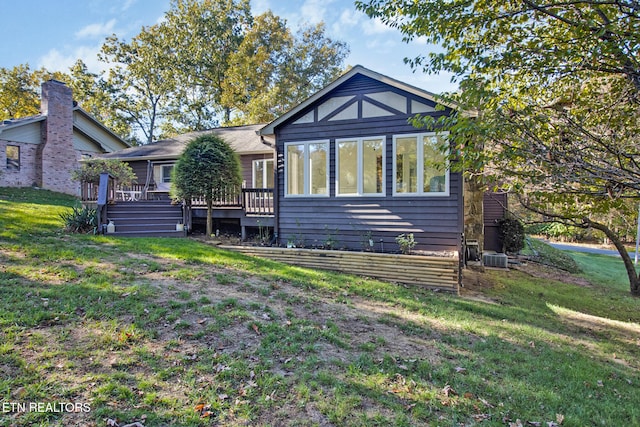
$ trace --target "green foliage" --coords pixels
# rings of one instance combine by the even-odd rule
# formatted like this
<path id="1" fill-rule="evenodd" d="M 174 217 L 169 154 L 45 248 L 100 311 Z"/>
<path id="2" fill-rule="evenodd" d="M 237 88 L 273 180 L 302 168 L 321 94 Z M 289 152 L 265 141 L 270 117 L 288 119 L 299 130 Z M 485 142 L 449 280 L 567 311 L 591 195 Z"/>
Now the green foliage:
<path id="1" fill-rule="evenodd" d="M 207 236 L 212 235 L 212 201 L 226 197 L 232 197 L 239 192 L 242 179 L 239 158 L 227 142 L 217 136 L 209 134 L 201 136 L 190 142 L 176 162 L 172 174 L 172 197 L 177 199 L 190 200 L 194 198 L 204 198 L 207 202 L 208 209 L 207 222 Z"/>
<path id="2" fill-rule="evenodd" d="M 452 154 L 461 169 L 473 174 L 484 174 L 491 185 L 498 184 L 519 195 L 524 206 L 550 219 L 570 225 L 600 230 L 615 243 L 618 233 L 604 219 L 614 210 L 631 220 L 635 213 L 626 206 L 624 199 L 638 199 L 640 166 L 636 159 L 640 156 L 640 49 L 640 20 L 634 2 L 504 2 L 496 0 L 438 0 L 418 2 L 406 0 L 362 0 L 356 2 L 357 8 L 402 32 L 406 42 L 417 38 L 438 45 L 443 49 L 407 60 L 413 67 L 429 73 L 449 72 L 459 84 L 460 91 L 442 96 L 442 102 L 457 106 L 457 113 L 437 120 L 414 118 L 414 124 L 448 131 L 453 146 Z M 629 272 L 631 293 L 640 295 L 640 280 L 631 267 L 626 251 L 620 250 Z"/>
<path id="3" fill-rule="evenodd" d="M 504 251 L 508 253 L 517 253 L 524 247 L 525 235 L 524 225 L 518 219 L 506 217 L 498 221 L 499 229 L 499 236 L 502 243 Z"/>
<path id="4" fill-rule="evenodd" d="M 94 232 L 97 225 L 97 214 L 96 210 L 88 207 L 73 207 L 70 212 L 64 212 L 60 214 L 60 218 L 63 220 L 65 231 L 76 233 L 85 233 Z"/>
<path id="5" fill-rule="evenodd" d="M 417 243 L 414 238 L 414 233 L 404 234 L 405 233 L 398 235 L 395 239 L 400 248 L 400 251 L 404 254 L 410 254 L 412 249 L 414 248 Z"/>
<path id="6" fill-rule="evenodd" d="M 585 273 L 593 285 L 581 286 L 513 271 L 484 273 L 472 295 L 452 295 L 352 276 L 291 266 L 215 248 L 190 239 L 156 238 L 131 239 L 59 233 L 58 209 L 71 209 L 73 198 L 41 190 L 0 188 L 0 363 L 11 375 L 0 375 L 0 389 L 24 391 L 25 398 L 46 402 L 52 392 L 91 404 L 91 413 L 0 414 L 1 425 L 103 425 L 105 419 L 180 427 L 214 425 L 309 425 L 309 407 L 315 408 L 313 416 L 337 425 L 473 425 L 504 426 L 507 419 L 543 425 L 640 425 L 637 407 L 638 362 L 637 349 L 640 299 L 628 298 L 624 286 L 624 269 L 619 258 L 584 256 Z M 358 301 L 346 307 L 335 302 Z"/>
<path id="7" fill-rule="evenodd" d="M 582 270 L 573 258 L 565 252 L 555 248 L 539 240 L 531 238 L 526 238 L 524 247 L 521 253 L 526 256 L 528 256 L 531 260 L 540 264 L 546 265 L 566 271 L 573 274 L 577 274 L 582 272 Z"/>
<path id="8" fill-rule="evenodd" d="M 100 174 L 107 172 L 121 185 L 130 185 L 136 181 L 136 176 L 131 167 L 128 163 L 120 161 L 116 159 L 92 159 L 84 162 L 80 169 L 74 170 L 72 173 L 72 178 L 79 181 L 84 182 L 98 183 L 100 179 Z"/>

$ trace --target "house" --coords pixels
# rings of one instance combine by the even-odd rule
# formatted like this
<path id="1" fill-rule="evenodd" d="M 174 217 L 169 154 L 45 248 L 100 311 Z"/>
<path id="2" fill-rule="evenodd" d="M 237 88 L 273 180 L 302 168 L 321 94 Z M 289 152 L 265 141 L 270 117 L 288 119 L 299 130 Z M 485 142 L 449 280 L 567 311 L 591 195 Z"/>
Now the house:
<path id="1" fill-rule="evenodd" d="M 126 148 L 130 145 L 74 103 L 71 89 L 62 82 L 50 80 L 42 84 L 41 113 L 37 115 L 18 119 L 0 121 L 0 164 L 2 168 L 0 175 L 0 186 L 15 187 L 35 186 L 72 195 L 79 195 L 79 183 L 71 179 L 71 172 L 78 167 L 81 159 Z"/>
<path id="2" fill-rule="evenodd" d="M 220 128 L 190 133 L 166 140 L 103 155 L 128 162 L 138 177 L 138 193 L 144 199 L 167 193 L 171 169 L 188 142 L 203 134 L 210 133 L 223 137 L 240 156 L 244 182 L 242 200 L 218 202 L 213 218 L 238 221 L 246 237 L 245 227 L 261 225 L 273 227 L 274 243 L 280 246 L 326 247 L 383 252 L 398 252 L 397 236 L 413 234 L 417 251 L 462 254 L 464 238 L 478 242 L 478 252 L 482 252 L 485 225 L 484 204 L 494 199 L 483 199 L 483 185 L 464 180 L 461 173 L 452 170 L 440 148 L 447 147 L 446 134 L 417 129 L 407 121 L 417 114 L 436 117 L 452 114 L 454 106 L 436 107 L 438 102 L 433 94 L 361 67 L 356 66 L 310 98 L 269 124 Z M 205 213 L 197 208 L 185 215 L 185 221 L 201 219 Z"/>
<path id="3" fill-rule="evenodd" d="M 461 173 L 452 171 L 439 147 L 447 145 L 446 134 L 417 129 L 407 121 L 417 114 L 436 117 L 453 113 L 452 107 L 436 108 L 437 98 L 431 93 L 361 67 L 356 66 L 329 85 L 285 114 L 259 130 L 261 136 L 275 138 L 277 162 L 275 182 L 275 214 L 274 231 L 280 245 L 288 244 L 382 251 L 395 251 L 399 249 L 396 237 L 413 233 L 418 251 L 462 253 L 462 238 L 464 230 L 463 178 Z"/>
<path id="4" fill-rule="evenodd" d="M 152 191 L 168 192 L 172 167 L 186 147 L 188 143 L 200 136 L 210 134 L 216 135 L 224 139 L 239 156 L 243 175 L 243 188 L 254 188 L 273 187 L 274 141 L 268 137 L 262 137 L 256 132 L 265 125 L 249 125 L 247 126 L 227 127 L 191 132 L 171 138 L 102 155 L 101 158 L 116 159 L 129 163 L 135 174 L 139 185 L 146 185 Z"/>
<path id="5" fill-rule="evenodd" d="M 188 133 L 167 139 L 102 155 L 101 158 L 114 159 L 126 162 L 132 167 L 137 179 L 137 184 L 130 188 L 116 190 L 116 197 L 126 201 L 161 199 L 168 199 L 171 172 L 176 161 L 186 147 L 188 143 L 202 135 L 212 134 L 224 139 L 239 156 L 242 173 L 242 186 L 241 193 L 232 195 L 225 199 L 216 201 L 216 208 L 212 215 L 218 225 L 240 226 L 243 238 L 247 237 L 247 227 L 273 226 L 274 142 L 269 136 L 259 136 L 258 131 L 265 125 L 248 125 L 246 126 L 226 127 Z M 189 207 L 189 212 L 184 213 L 184 222 L 190 230 L 193 224 L 204 224 L 206 216 L 204 201 L 193 200 Z M 127 223 L 129 218 L 121 218 L 121 222 Z M 140 229 L 131 232 L 141 233 Z"/>

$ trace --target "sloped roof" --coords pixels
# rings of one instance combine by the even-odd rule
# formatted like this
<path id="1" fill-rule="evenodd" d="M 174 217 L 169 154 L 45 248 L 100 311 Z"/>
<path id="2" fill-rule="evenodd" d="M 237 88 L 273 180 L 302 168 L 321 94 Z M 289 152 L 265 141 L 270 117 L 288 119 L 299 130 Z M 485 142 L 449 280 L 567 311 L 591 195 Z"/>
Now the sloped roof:
<path id="1" fill-rule="evenodd" d="M 31 116 L 15 119 L 4 120 L 0 122 L 0 135 L 3 131 L 15 128 L 46 120 L 46 115 L 39 114 Z M 90 114 L 79 106 L 74 106 L 73 111 L 83 115 L 92 123 L 97 127 L 105 132 L 125 147 L 130 147 L 129 143 L 116 134 Z M 89 137 L 98 145 L 106 151 L 110 150 L 100 141 L 88 135 L 80 129 L 74 119 L 73 127 L 75 131 L 81 132 Z"/>
<path id="2" fill-rule="evenodd" d="M 241 154 L 254 154 L 272 152 L 274 143 L 270 138 L 265 138 L 258 135 L 257 131 L 262 128 L 264 124 L 252 125 L 216 128 L 208 130 L 191 132 L 167 139 L 102 155 L 103 158 L 115 158 L 125 160 L 144 160 L 177 159 L 185 149 L 187 144 L 199 136 L 211 134 L 219 136 L 227 142 L 236 153 Z"/>
<path id="3" fill-rule="evenodd" d="M 15 119 L 4 120 L 0 122 L 0 133 L 5 130 L 22 126 L 41 121 L 45 120 L 47 117 L 41 114 L 37 115 L 31 116 Z"/>
<path id="4" fill-rule="evenodd" d="M 344 74 L 322 89 L 286 113 L 259 130 L 260 135 L 273 135 L 277 126 L 282 124 L 318 100 L 358 74 L 362 75 L 423 98 L 455 109 L 456 106 L 443 103 L 436 94 L 416 87 L 368 69 L 360 65 L 356 65 Z"/>

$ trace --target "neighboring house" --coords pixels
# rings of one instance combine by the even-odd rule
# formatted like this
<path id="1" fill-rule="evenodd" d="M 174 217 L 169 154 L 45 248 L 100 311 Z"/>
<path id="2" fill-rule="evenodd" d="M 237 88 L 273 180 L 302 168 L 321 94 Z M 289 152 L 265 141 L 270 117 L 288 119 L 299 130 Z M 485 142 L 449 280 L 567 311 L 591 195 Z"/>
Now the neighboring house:
<path id="1" fill-rule="evenodd" d="M 78 168 L 80 159 L 128 148 L 129 144 L 123 140 L 74 103 L 71 89 L 61 82 L 54 80 L 50 80 L 42 84 L 41 114 L 35 116 L 1 121 L 0 126 L 0 186 L 15 187 L 35 186 L 54 191 L 75 195 L 79 195 L 80 184 L 71 178 L 72 171 Z"/>
<path id="2" fill-rule="evenodd" d="M 407 120 L 417 114 L 439 116 L 452 114 L 452 108 L 436 109 L 437 101 L 433 94 L 361 67 L 357 66 L 302 103 L 260 130 L 260 135 L 275 138 L 277 155 L 275 232 L 280 244 L 292 243 L 297 245 L 363 249 L 373 242 L 375 250 L 394 251 L 398 249 L 397 235 L 412 233 L 417 243 L 415 250 L 461 252 L 464 223 L 462 174 L 451 171 L 437 145 L 446 144 L 446 135 L 415 128 Z"/>
<path id="3" fill-rule="evenodd" d="M 209 130 L 192 132 L 171 138 L 103 155 L 102 158 L 117 159 L 129 163 L 136 175 L 138 185 L 143 186 L 150 192 L 168 192 L 172 168 L 188 143 L 200 136 L 208 134 L 217 135 L 227 142 L 235 152 L 239 154 L 242 172 L 244 188 L 273 188 L 274 146 L 273 140 L 267 137 L 261 137 L 256 132 L 265 125 L 248 125 L 235 127 L 217 128 Z"/>

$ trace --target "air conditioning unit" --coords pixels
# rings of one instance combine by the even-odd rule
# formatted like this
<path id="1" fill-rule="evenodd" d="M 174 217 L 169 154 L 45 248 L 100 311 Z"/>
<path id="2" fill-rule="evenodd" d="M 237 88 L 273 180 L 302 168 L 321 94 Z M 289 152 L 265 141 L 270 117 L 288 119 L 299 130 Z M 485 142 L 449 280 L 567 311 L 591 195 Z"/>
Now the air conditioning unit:
<path id="1" fill-rule="evenodd" d="M 489 267 L 507 268 L 508 264 L 508 258 L 506 254 L 483 254 L 483 262 L 484 266 Z"/>

